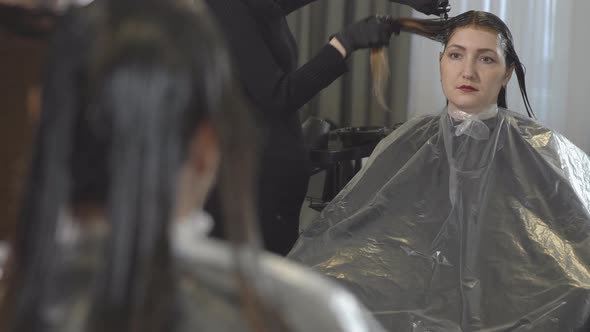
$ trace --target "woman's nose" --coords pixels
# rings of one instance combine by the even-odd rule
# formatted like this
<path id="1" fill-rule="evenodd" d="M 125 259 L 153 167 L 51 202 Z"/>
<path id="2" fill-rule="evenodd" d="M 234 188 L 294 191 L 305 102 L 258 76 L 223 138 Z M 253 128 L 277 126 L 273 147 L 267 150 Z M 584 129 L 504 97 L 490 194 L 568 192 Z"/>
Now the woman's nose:
<path id="1" fill-rule="evenodd" d="M 472 80 L 477 78 L 477 72 L 475 64 L 473 61 L 466 61 L 462 69 L 462 77 L 466 79 Z"/>

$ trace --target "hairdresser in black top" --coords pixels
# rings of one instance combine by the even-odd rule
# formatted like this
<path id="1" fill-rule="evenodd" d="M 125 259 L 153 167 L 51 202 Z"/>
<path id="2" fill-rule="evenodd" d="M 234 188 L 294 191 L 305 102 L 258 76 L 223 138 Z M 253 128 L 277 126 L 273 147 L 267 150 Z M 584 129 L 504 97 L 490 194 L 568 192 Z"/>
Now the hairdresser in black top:
<path id="1" fill-rule="evenodd" d="M 263 151 L 260 163 L 258 206 L 262 232 L 266 249 L 284 255 L 290 250 L 298 235 L 299 212 L 304 199 L 309 178 L 309 168 L 297 110 L 322 90 L 347 71 L 346 56 L 358 49 L 386 47 L 394 31 L 388 17 L 370 17 L 351 25 L 335 35 L 310 61 L 297 68 L 297 46 L 284 16 L 314 1 L 315 0 L 206 0 L 225 33 L 236 63 L 239 77 L 248 96 L 259 111 L 264 134 L 262 138 Z M 426 14 L 438 14 L 446 12 L 449 1 L 431 0 L 389 0 L 408 5 Z M 209 202 L 210 212 L 216 214 L 215 202 Z M 213 234 L 220 236 L 223 232 L 217 224 Z"/>
<path id="2" fill-rule="evenodd" d="M 287 254 L 298 235 L 299 212 L 306 193 L 309 176 L 308 164 L 297 110 L 323 89 L 347 71 L 346 56 L 357 49 L 386 47 L 393 32 L 388 17 L 370 17 L 347 27 L 339 33 L 308 62 L 297 69 L 297 45 L 284 17 L 315 0 L 206 0 L 224 30 L 236 63 L 239 77 L 248 96 L 259 111 L 263 133 L 263 151 L 260 162 L 258 205 L 262 231 L 266 249 L 281 254 Z M 389 0 L 408 5 L 426 14 L 440 14 L 447 12 L 448 0 Z M 215 214 L 215 202 L 209 202 L 210 212 Z M 215 229 L 214 235 L 222 235 L 222 229 Z"/>

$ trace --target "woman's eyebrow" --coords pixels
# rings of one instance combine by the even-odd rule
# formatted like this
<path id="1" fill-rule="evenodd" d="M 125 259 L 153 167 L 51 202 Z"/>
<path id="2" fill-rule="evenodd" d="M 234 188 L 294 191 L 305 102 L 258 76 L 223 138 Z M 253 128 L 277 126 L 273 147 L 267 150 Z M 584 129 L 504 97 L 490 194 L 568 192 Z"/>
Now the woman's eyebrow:
<path id="1" fill-rule="evenodd" d="M 477 49 L 476 52 L 479 53 L 491 52 L 495 54 L 497 54 L 497 50 L 489 48 L 479 48 L 481 49 Z M 447 45 L 447 49 L 452 48 L 457 48 L 464 51 L 467 50 L 465 47 L 457 44 L 452 44 L 448 46 Z"/>
<path id="2" fill-rule="evenodd" d="M 462 50 L 466 50 L 466 48 L 462 46 L 456 44 L 452 44 L 446 47 L 449 48 L 458 48 Z"/>
<path id="3" fill-rule="evenodd" d="M 480 53 L 491 52 L 495 54 L 497 53 L 497 50 L 492 49 L 488 48 L 480 48 L 482 49 L 478 49 L 477 52 Z"/>

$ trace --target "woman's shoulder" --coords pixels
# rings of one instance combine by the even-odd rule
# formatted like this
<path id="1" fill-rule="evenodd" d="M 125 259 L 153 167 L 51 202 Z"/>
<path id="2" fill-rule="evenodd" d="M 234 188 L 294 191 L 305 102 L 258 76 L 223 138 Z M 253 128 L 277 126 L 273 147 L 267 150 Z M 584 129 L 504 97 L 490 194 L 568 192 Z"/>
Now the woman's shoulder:
<path id="1" fill-rule="evenodd" d="M 523 114 L 503 109 L 502 108 L 501 113 L 508 125 L 508 129 L 517 135 L 510 135 L 511 139 L 523 140 L 531 150 L 537 153 L 540 158 L 536 160 L 543 160 L 547 163 L 552 166 L 551 169 L 558 172 L 579 190 L 580 196 L 584 198 L 586 204 L 590 204 L 590 200 L 585 199 L 590 193 L 589 187 L 590 181 L 590 157 L 582 150 L 562 134 Z"/>
<path id="2" fill-rule="evenodd" d="M 570 148 L 579 149 L 564 136 L 558 132 L 546 125 L 541 121 L 535 118 L 532 118 L 527 115 L 511 110 L 503 108 L 499 108 L 499 114 L 509 126 L 513 130 L 514 130 L 523 138 L 536 147 L 554 148 L 556 143 L 558 142 L 562 145 L 572 146 Z"/>
<path id="3" fill-rule="evenodd" d="M 365 326 L 364 331 L 382 331 L 372 317 L 348 291 L 310 269 L 282 257 L 261 251 L 255 258 L 251 265 L 258 265 L 258 271 L 254 270 L 256 280 L 252 280 L 257 286 L 265 301 L 274 307 L 278 308 L 289 326 L 294 327 L 294 331 L 308 331 L 312 330 L 335 331 L 351 331 L 351 326 Z M 233 253 L 233 249 L 224 242 L 207 239 L 198 245 L 199 249 L 189 256 L 180 257 L 181 269 L 188 273 L 193 281 L 207 287 L 228 299 L 234 300 L 239 292 L 238 281 L 234 273 L 235 269 Z M 249 256 L 242 253 L 238 256 Z"/>
<path id="4" fill-rule="evenodd" d="M 544 125 L 538 120 L 520 112 L 515 111 L 510 109 L 498 107 L 498 111 L 499 115 L 508 120 L 512 121 L 514 124 L 527 126 L 541 129 L 546 130 L 551 130 Z"/>

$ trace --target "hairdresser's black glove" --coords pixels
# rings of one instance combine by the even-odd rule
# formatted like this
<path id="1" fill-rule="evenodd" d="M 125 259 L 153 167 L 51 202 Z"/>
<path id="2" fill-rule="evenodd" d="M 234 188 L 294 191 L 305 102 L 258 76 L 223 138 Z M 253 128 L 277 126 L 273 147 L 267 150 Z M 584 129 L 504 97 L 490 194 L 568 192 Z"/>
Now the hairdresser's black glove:
<path id="1" fill-rule="evenodd" d="M 349 26 L 342 31 L 332 36 L 332 37 L 337 39 L 345 49 L 347 55 L 358 49 L 371 48 L 379 48 L 388 46 L 391 35 L 395 32 L 399 33 L 399 27 L 391 16 L 370 16 Z"/>
<path id="2" fill-rule="evenodd" d="M 449 12 L 451 8 L 448 0 L 390 0 L 390 1 L 410 6 L 415 9 L 427 15 L 438 15 L 445 14 Z"/>

